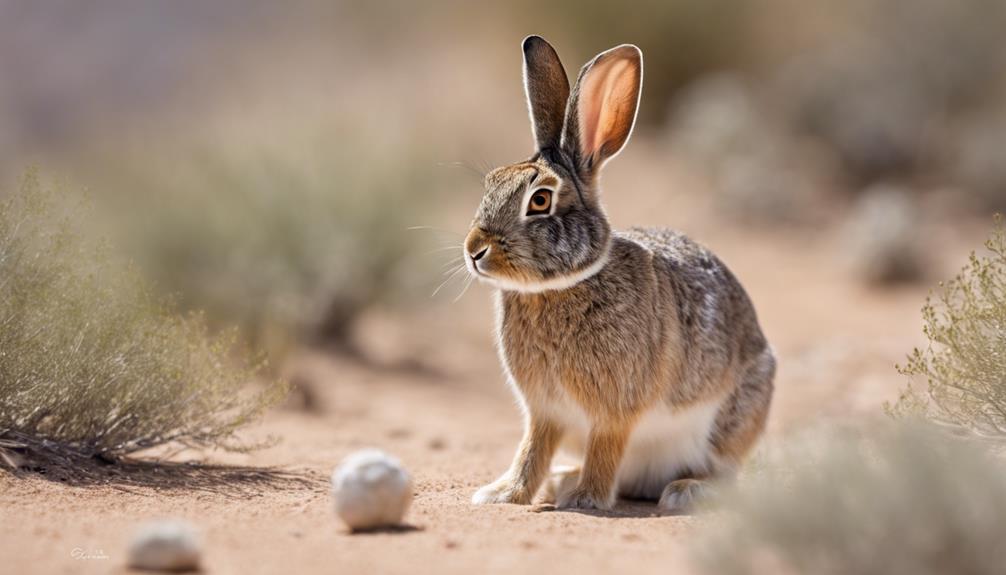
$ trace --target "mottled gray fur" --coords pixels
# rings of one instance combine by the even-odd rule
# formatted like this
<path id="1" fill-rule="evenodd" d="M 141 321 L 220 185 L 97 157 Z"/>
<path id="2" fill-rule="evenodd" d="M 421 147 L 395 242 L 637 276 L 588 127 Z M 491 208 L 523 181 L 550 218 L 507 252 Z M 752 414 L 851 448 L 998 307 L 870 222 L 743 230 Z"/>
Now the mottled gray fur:
<path id="1" fill-rule="evenodd" d="M 466 262 L 472 274 L 500 288 L 499 335 L 501 358 L 527 415 L 525 435 L 509 471 L 475 495 L 475 502 L 529 502 L 544 479 L 554 449 L 568 440 L 581 419 L 590 428 L 580 442 L 585 464 L 574 489 L 558 496 L 562 507 L 609 507 L 617 493 L 658 498 L 669 509 L 688 505 L 704 479 L 734 472 L 763 430 L 772 394 L 775 360 L 758 323 L 752 303 L 736 278 L 715 255 L 678 232 L 665 229 L 634 229 L 613 233 L 601 203 L 597 175 L 602 164 L 620 150 L 631 130 L 642 74 L 642 59 L 637 48 L 623 45 L 598 56 L 582 70 L 567 102 L 550 101 L 542 86 L 564 86 L 565 73 L 554 51 L 541 38 L 531 37 L 524 44 L 526 75 L 537 150 L 530 160 L 495 170 L 486 177 L 486 191 L 465 244 Z M 700 447 L 683 451 L 679 461 L 662 462 L 658 445 L 652 470 L 636 478 L 622 477 L 623 454 L 631 451 L 634 429 L 644 425 L 673 427 L 676 414 L 702 421 L 702 406 L 712 406 L 708 431 L 700 431 Z M 553 188 L 554 211 L 547 215 L 529 215 L 528 194 L 541 186 Z M 593 139 L 580 131 L 581 119 L 600 130 Z M 670 452 L 676 436 L 665 437 Z"/>

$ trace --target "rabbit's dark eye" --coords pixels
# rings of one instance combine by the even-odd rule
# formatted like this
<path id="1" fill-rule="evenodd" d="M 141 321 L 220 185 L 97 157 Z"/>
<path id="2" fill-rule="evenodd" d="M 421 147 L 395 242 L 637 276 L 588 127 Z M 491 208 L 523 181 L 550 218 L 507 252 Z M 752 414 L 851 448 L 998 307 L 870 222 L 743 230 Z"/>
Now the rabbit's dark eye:
<path id="1" fill-rule="evenodd" d="M 537 190 L 531 195 L 527 208 L 526 215 L 535 215 L 548 214 L 552 203 L 552 191 L 548 189 L 542 188 Z"/>

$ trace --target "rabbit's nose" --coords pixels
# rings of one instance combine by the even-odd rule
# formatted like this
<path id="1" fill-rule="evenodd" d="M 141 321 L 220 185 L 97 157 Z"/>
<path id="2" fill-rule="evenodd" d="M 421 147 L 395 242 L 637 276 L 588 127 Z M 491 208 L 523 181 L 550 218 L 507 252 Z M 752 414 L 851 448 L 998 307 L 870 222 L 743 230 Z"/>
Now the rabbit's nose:
<path id="1" fill-rule="evenodd" d="M 470 257 L 471 257 L 473 261 L 478 261 L 487 254 L 489 250 L 489 246 L 487 245 L 475 253 L 470 253 Z"/>

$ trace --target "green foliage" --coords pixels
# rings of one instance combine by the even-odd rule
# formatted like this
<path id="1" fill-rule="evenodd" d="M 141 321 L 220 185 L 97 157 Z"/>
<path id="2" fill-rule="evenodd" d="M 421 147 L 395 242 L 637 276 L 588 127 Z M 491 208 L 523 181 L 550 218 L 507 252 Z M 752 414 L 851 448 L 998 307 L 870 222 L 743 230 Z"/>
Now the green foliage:
<path id="1" fill-rule="evenodd" d="M 842 434 L 828 438 L 815 438 L 788 448 L 722 499 L 723 514 L 715 518 L 695 548 L 697 561 L 706 573 L 737 575 L 761 573 L 811 573 L 825 575 L 933 575 L 946 573 L 999 574 L 1006 563 L 1006 550 L 1000 540 L 1006 529 L 1006 483 L 1003 464 L 973 444 L 916 426 L 898 425 L 866 435 Z"/>
<path id="2" fill-rule="evenodd" d="M 234 439 L 234 431 L 257 418 L 285 395 L 285 383 L 271 382 L 254 394 L 244 388 L 260 371 L 237 346 L 235 332 L 212 337 L 200 315 L 179 315 L 171 306 L 152 294 L 136 272 L 116 262 L 107 249 L 87 243 L 77 228 L 80 205 L 73 219 L 61 215 L 56 195 L 43 189 L 36 174 L 26 175 L 19 191 L 0 203 L 0 439 L 8 440 L 5 446 L 41 444 L 50 450 L 55 444 L 71 453 L 114 457 L 169 443 L 242 449 Z"/>
<path id="3" fill-rule="evenodd" d="M 994 230 L 985 245 L 990 254 L 982 256 L 972 253 L 967 266 L 952 280 L 941 287 L 934 300 L 931 295 L 923 308 L 924 332 L 930 343 L 926 349 L 915 349 L 901 371 L 910 376 L 924 377 L 929 385 L 924 395 L 910 387 L 905 390 L 898 402 L 888 409 L 893 416 L 923 415 L 940 422 L 960 427 L 978 435 L 1006 438 L 1006 235 L 1001 218 L 997 216 Z"/>

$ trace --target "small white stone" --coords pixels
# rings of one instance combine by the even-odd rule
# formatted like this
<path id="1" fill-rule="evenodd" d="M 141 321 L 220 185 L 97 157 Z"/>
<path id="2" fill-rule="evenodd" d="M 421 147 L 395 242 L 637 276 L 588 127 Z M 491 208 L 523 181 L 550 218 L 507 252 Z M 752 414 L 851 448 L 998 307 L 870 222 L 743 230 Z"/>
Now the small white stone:
<path id="1" fill-rule="evenodd" d="M 334 471 L 332 477 L 332 492 L 337 515 L 354 531 L 399 525 L 412 501 L 412 479 L 397 459 L 377 449 L 365 449 L 351 454 L 344 459 Z"/>
<path id="2" fill-rule="evenodd" d="M 139 569 L 167 571 L 185 571 L 198 569 L 201 555 L 201 546 L 195 529 L 186 522 L 174 520 L 158 520 L 142 525 L 135 534 L 129 546 L 129 566 Z"/>

